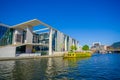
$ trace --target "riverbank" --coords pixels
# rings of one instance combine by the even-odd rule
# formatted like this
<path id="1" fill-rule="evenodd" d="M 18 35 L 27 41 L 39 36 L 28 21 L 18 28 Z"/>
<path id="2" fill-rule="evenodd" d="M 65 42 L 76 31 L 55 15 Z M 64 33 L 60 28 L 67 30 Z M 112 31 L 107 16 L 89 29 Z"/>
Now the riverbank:
<path id="1" fill-rule="evenodd" d="M 43 56 L 32 56 L 20 57 L 8 57 L 0 58 L 0 61 L 5 61 L 12 60 L 16 60 L 29 59 L 33 59 L 46 58 L 50 58 L 63 57 L 62 55 L 56 55 L 48 56 L 50 55 L 47 55 Z"/>

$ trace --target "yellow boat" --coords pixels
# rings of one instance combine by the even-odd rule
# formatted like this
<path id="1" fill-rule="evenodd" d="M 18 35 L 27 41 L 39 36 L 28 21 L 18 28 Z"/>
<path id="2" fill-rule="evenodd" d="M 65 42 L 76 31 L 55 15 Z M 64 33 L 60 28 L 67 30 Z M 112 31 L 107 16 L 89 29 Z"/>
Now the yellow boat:
<path id="1" fill-rule="evenodd" d="M 80 58 L 87 57 L 91 57 L 92 55 L 92 53 L 88 52 L 81 52 L 77 53 L 66 53 L 64 54 L 64 58 Z"/>

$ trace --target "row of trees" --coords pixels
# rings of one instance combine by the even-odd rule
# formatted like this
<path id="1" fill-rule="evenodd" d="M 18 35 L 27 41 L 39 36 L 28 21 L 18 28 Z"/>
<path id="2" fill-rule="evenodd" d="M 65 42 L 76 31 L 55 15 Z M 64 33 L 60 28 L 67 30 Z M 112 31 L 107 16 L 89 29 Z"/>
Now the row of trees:
<path id="1" fill-rule="evenodd" d="M 84 45 L 82 48 L 83 51 L 88 51 L 89 50 L 89 46 L 88 45 Z M 73 46 L 72 44 L 71 49 L 72 52 L 77 50 L 77 48 L 74 44 Z"/>

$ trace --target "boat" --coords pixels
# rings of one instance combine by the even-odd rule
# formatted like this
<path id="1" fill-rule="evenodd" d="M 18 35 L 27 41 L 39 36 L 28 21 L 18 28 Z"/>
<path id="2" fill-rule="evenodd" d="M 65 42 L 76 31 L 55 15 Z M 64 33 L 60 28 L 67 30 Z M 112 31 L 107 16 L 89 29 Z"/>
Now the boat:
<path id="1" fill-rule="evenodd" d="M 64 58 L 78 58 L 91 57 L 92 55 L 92 53 L 90 52 L 78 52 L 76 53 L 66 53 L 64 54 Z"/>

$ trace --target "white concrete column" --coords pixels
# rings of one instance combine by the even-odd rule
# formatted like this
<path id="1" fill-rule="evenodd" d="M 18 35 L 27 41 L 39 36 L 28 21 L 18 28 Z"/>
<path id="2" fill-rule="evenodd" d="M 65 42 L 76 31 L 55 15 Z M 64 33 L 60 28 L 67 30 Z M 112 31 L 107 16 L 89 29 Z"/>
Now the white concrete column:
<path id="1" fill-rule="evenodd" d="M 49 55 L 52 55 L 52 28 L 50 28 L 49 37 Z"/>
<path id="2" fill-rule="evenodd" d="M 26 43 L 32 43 L 33 39 L 32 27 L 27 27 L 26 39 Z"/>
<path id="3" fill-rule="evenodd" d="M 75 45 L 75 43 L 73 39 L 72 40 L 72 45 Z"/>
<path id="4" fill-rule="evenodd" d="M 26 53 L 31 53 L 32 51 L 32 46 L 30 45 L 26 45 Z"/>
<path id="5" fill-rule="evenodd" d="M 77 50 L 79 50 L 79 42 L 77 40 Z"/>
<path id="6" fill-rule="evenodd" d="M 15 46 L 16 42 L 16 38 L 17 30 L 15 30 L 13 34 L 13 43 Z"/>
<path id="7" fill-rule="evenodd" d="M 71 46 L 74 45 L 72 43 L 72 39 L 73 38 L 69 37 L 69 50 L 71 50 Z"/>
<path id="8" fill-rule="evenodd" d="M 61 38 L 60 33 L 61 32 L 57 31 L 57 51 L 60 52 L 61 51 L 60 44 L 61 39 L 59 38 Z"/>

